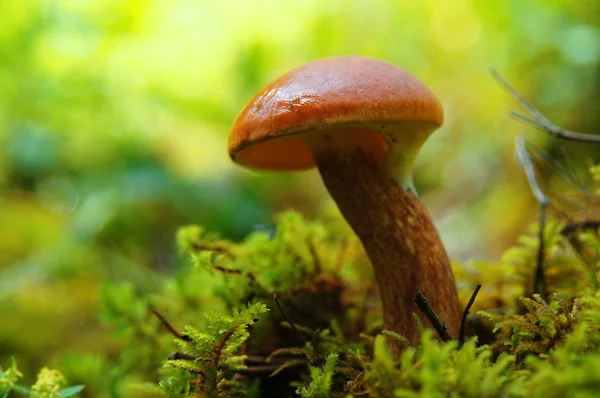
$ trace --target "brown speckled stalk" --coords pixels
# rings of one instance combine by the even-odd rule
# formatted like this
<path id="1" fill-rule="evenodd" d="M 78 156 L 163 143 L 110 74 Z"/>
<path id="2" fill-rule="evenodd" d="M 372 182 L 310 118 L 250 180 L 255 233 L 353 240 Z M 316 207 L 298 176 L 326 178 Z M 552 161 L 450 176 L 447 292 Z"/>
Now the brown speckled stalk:
<path id="1" fill-rule="evenodd" d="M 372 58 L 345 56 L 313 61 L 292 70 L 269 83 L 250 100 L 233 123 L 228 139 L 228 150 L 233 161 L 254 169 L 285 171 L 303 170 L 318 166 L 328 189 L 344 215 L 361 240 L 374 267 L 383 303 L 385 327 L 406 336 L 415 345 L 419 338 L 412 312 L 419 313 L 413 302 L 416 291 L 421 289 L 455 338 L 459 332 L 460 310 L 454 280 L 444 248 L 426 210 L 412 192 L 412 164 L 420 149 L 431 133 L 443 123 L 444 115 L 441 103 L 429 88 L 409 73 L 391 64 Z M 403 348 L 392 340 L 394 356 Z"/>
<path id="2" fill-rule="evenodd" d="M 419 334 L 412 313 L 418 313 L 424 324 L 429 326 L 430 322 L 420 313 L 413 301 L 417 291 L 423 291 L 435 311 L 455 338 L 459 334 L 461 311 L 454 280 L 445 249 L 426 209 L 410 190 L 404 190 L 393 177 L 386 176 L 377 162 L 371 159 L 360 149 L 349 151 L 328 150 L 323 148 L 313 154 L 326 187 L 346 219 L 362 242 L 374 268 L 383 306 L 384 327 L 405 336 L 414 346 L 419 342 Z M 404 347 L 395 339 L 389 339 L 393 355 L 397 357 Z"/>

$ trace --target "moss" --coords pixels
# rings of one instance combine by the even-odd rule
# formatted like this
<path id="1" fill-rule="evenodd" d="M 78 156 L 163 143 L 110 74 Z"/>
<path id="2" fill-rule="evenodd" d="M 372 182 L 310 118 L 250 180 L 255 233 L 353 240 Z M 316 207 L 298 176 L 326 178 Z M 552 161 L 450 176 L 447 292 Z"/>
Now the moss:
<path id="1" fill-rule="evenodd" d="M 580 233 L 575 238 L 563 235 L 564 224 L 550 224 L 545 231 L 547 288 L 552 293 L 547 300 L 531 293 L 537 253 L 536 227 L 520 239 L 518 245 L 508 250 L 498 264 L 476 263 L 454 266 L 465 303 L 475 284 L 481 281 L 485 284 L 475 306 L 479 311 L 467 322 L 471 337 L 460 348 L 456 341 L 441 343 L 431 330 L 424 330 L 419 347 L 408 347 L 397 362 L 393 360 L 387 348 L 386 337 L 404 339 L 392 332 L 383 330 L 377 291 L 365 256 L 356 240 L 338 218 L 322 222 L 305 220 L 294 211 L 281 214 L 273 229 L 255 231 L 240 243 L 225 241 L 197 226 L 183 227 L 178 234 L 179 249 L 189 263 L 173 280 L 165 282 L 165 291 L 154 299 L 154 305 L 171 321 L 190 325 L 171 333 L 183 353 L 173 355 L 161 372 L 159 396 L 283 396 L 322 397 L 370 396 L 374 397 L 451 396 L 473 397 L 490 396 L 559 396 L 559 391 L 592 391 L 596 378 L 592 373 L 582 378 L 578 370 L 582 367 L 587 371 L 599 366 L 597 336 L 600 314 L 600 299 L 597 295 L 597 270 L 595 264 L 587 260 L 600 246 L 595 233 Z M 163 322 L 139 314 L 129 289 L 114 293 L 128 304 L 123 306 L 112 305 L 116 323 L 128 311 L 140 326 L 151 323 L 153 336 L 166 335 Z"/>
<path id="2" fill-rule="evenodd" d="M 177 237 L 184 264 L 176 275 L 164 279 L 160 291 L 151 295 L 135 290 L 131 284 L 107 284 L 103 292 L 102 316 L 125 348 L 116 359 L 81 354 L 69 356 L 62 364 L 66 376 L 114 396 L 267 397 L 299 396 L 304 397 L 418 397 L 528 397 L 593 396 L 600 383 L 596 370 L 600 365 L 600 293 L 598 287 L 599 238 L 595 231 L 565 233 L 565 224 L 551 222 L 545 230 L 545 266 L 548 297 L 532 294 L 538 247 L 536 226 L 496 263 L 454 264 L 462 301 L 466 303 L 476 283 L 484 283 L 467 324 L 467 341 L 461 345 L 456 341 L 441 343 L 433 330 L 423 330 L 420 345 L 412 348 L 402 336 L 382 329 L 381 308 L 369 263 L 359 243 L 339 218 L 329 217 L 321 221 L 308 221 L 296 212 L 281 213 L 274 227 L 251 232 L 242 242 L 227 241 L 199 226 L 182 227 Z M 15 365 L 2 373 L 0 386 L 6 390 L 16 386 L 19 376 Z M 393 359 L 386 344 L 389 338 L 401 340 L 407 348 L 398 360 Z M 103 375 L 97 379 L 81 380 L 82 367 Z M 36 387 L 64 384 L 57 378 L 41 377 L 57 383 L 36 383 Z"/>
<path id="3" fill-rule="evenodd" d="M 73 396 L 84 390 L 84 386 L 79 385 L 66 387 L 67 381 L 60 371 L 44 367 L 40 371 L 34 384 L 29 388 L 19 384 L 19 380 L 24 376 L 18 369 L 16 361 L 12 358 L 10 365 L 7 369 L 0 368 L 0 397 L 8 397 L 11 393 L 15 393 L 36 398 L 65 398 Z"/>

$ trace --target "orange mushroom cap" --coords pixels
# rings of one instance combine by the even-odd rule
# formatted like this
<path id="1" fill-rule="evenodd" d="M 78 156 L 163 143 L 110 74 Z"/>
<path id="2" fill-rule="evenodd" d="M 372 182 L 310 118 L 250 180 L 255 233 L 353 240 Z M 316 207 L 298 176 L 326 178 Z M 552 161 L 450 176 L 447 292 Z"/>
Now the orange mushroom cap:
<path id="1" fill-rule="evenodd" d="M 391 125 L 414 123 L 427 125 L 428 134 L 443 123 L 443 109 L 437 97 L 422 83 L 407 72 L 391 64 L 376 59 L 356 56 L 344 56 L 315 61 L 304 65 L 281 76 L 266 86 L 248 103 L 235 120 L 228 138 L 228 150 L 233 160 L 248 167 L 267 170 L 301 170 L 315 167 L 310 147 L 303 133 L 334 128 L 336 134 L 342 134 L 346 130 L 335 127 L 358 127 L 365 131 L 365 139 L 372 145 L 381 147 L 384 154 L 388 144 L 379 132 Z M 410 130 L 405 134 L 415 134 Z"/>

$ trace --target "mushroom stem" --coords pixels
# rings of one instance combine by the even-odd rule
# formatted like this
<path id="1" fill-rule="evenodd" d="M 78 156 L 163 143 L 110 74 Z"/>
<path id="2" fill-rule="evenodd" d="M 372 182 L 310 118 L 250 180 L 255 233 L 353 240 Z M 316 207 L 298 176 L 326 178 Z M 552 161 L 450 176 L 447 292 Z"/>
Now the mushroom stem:
<path id="1" fill-rule="evenodd" d="M 373 266 L 381 297 L 383 309 L 384 327 L 405 336 L 413 346 L 419 343 L 419 332 L 412 313 L 419 314 L 423 323 L 430 326 L 430 322 L 419 313 L 414 303 L 416 292 L 422 291 L 441 320 L 445 322 L 453 336 L 459 335 L 461 312 L 454 279 L 447 254 L 428 212 L 411 190 L 402 188 L 393 176 L 388 176 L 382 169 L 382 165 L 367 152 L 357 147 L 341 151 L 313 145 L 313 155 L 325 185 L 345 218 L 359 237 Z M 392 353 L 396 358 L 404 348 L 397 339 L 389 339 Z"/>

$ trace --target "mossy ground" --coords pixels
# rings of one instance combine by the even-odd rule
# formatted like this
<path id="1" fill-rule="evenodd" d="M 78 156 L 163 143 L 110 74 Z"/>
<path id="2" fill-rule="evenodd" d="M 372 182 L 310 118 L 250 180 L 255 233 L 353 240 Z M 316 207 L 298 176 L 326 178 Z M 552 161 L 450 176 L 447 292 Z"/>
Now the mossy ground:
<path id="1" fill-rule="evenodd" d="M 130 284 L 106 285 L 103 301 L 104 319 L 119 332 L 118 338 L 128 343 L 119 358 L 72 357 L 65 362 L 64 373 L 79 383 L 76 373 L 89 374 L 88 367 L 97 367 L 104 377 L 87 381 L 88 388 L 111 389 L 126 396 L 263 397 L 346 397 L 350 396 L 389 397 L 537 397 L 596 396 L 600 388 L 600 336 L 600 295 L 598 291 L 598 266 L 600 242 L 595 231 L 565 232 L 565 224 L 551 223 L 545 229 L 545 261 L 547 297 L 531 294 L 538 244 L 535 227 L 497 263 L 476 262 L 453 265 L 463 304 L 467 302 L 476 284 L 483 284 L 467 324 L 467 341 L 461 346 L 457 340 L 441 343 L 433 330 L 423 330 L 420 346 L 407 347 L 397 362 L 390 356 L 385 339 L 402 337 L 383 330 L 377 288 L 360 244 L 338 216 L 325 216 L 319 221 L 308 221 L 296 212 L 283 213 L 275 226 L 256 230 L 240 243 L 226 241 L 198 226 L 183 227 L 177 237 L 184 263 L 179 273 L 165 281 L 161 291 L 152 297 L 139 296 Z M 5 372 L 2 380 L 6 381 L 11 372 Z"/>
<path id="2" fill-rule="evenodd" d="M 252 233 L 240 244 L 224 241 L 196 226 L 182 228 L 178 237 L 183 256 L 192 261 L 153 302 L 158 311 L 175 324 L 188 324 L 172 347 L 190 356 L 168 361 L 161 371 L 158 392 L 172 396 L 273 396 L 331 397 L 340 396 L 402 397 L 415 396 L 510 397 L 593 396 L 600 387 L 600 377 L 592 370 L 600 364 L 598 328 L 600 324 L 600 301 L 597 263 L 600 244 L 594 231 L 564 235 L 564 224 L 552 223 L 545 228 L 545 263 L 548 298 L 532 294 L 538 244 L 535 227 L 496 264 L 474 263 L 454 266 L 463 304 L 467 301 L 476 283 L 483 284 L 467 327 L 468 340 L 461 348 L 456 340 L 442 344 L 432 330 L 423 331 L 421 346 L 407 348 L 397 362 L 392 359 L 387 349 L 376 288 L 369 266 L 358 242 L 340 220 L 334 217 L 320 221 L 306 221 L 297 213 L 289 212 L 281 215 L 273 228 Z M 169 335 L 164 329 L 154 328 L 156 334 Z"/>

